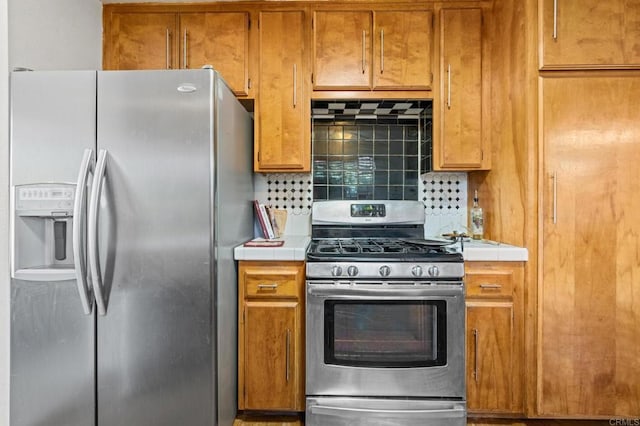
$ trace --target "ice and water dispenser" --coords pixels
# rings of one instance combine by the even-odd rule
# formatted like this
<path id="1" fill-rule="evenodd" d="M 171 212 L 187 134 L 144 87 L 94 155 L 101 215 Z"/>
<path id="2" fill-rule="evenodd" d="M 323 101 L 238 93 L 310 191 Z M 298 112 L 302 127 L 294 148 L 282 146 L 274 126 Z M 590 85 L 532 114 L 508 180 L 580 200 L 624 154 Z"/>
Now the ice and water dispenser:
<path id="1" fill-rule="evenodd" d="M 73 214 L 76 185 L 63 183 L 48 183 L 44 184 L 29 184 L 15 186 L 13 195 L 14 199 L 13 242 L 14 246 L 12 264 L 12 278 L 34 281 L 56 281 L 75 278 L 72 237 L 73 229 Z"/>

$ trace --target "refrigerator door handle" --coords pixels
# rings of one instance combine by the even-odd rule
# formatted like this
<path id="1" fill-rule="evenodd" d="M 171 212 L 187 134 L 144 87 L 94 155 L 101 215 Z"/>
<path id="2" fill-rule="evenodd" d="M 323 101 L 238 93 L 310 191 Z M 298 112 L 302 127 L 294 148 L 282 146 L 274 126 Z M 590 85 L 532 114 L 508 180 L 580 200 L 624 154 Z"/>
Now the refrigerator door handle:
<path id="1" fill-rule="evenodd" d="M 84 224 L 86 218 L 84 218 L 87 194 L 87 188 L 89 176 L 94 170 L 93 149 L 85 149 L 81 163 L 76 186 L 73 214 L 73 236 L 72 240 L 74 257 L 74 265 L 76 276 L 78 290 L 83 310 L 86 315 L 91 315 L 93 304 L 93 294 L 88 282 L 86 255 L 85 247 L 83 246 Z"/>
<path id="2" fill-rule="evenodd" d="M 103 316 L 106 315 L 106 302 L 99 261 L 98 244 L 98 215 L 99 203 L 103 186 L 108 156 L 107 150 L 100 150 L 98 156 L 92 185 L 91 196 L 89 204 L 88 225 L 88 251 L 92 282 L 98 313 Z"/>

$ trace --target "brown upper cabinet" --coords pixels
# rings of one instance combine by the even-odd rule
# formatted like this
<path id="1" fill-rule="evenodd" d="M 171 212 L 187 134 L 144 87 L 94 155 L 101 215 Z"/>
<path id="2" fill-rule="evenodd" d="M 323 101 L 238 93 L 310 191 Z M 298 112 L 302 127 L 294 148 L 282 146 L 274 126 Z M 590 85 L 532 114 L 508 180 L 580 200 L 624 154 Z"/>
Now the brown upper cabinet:
<path id="1" fill-rule="evenodd" d="M 170 69 L 200 68 L 205 65 L 212 65 L 231 87 L 236 95 L 245 96 L 250 94 L 249 65 L 249 12 L 203 12 L 183 13 L 171 11 L 156 12 L 142 7 L 117 10 L 106 5 L 104 13 L 104 34 L 103 68 L 107 70 Z"/>
<path id="2" fill-rule="evenodd" d="M 310 75 L 305 44 L 305 13 L 301 11 L 261 11 L 259 19 L 259 89 L 255 121 L 256 131 L 254 171 L 262 172 L 285 171 L 296 172 L 310 171 L 310 93 Z"/>
<path id="3" fill-rule="evenodd" d="M 432 82 L 432 12 L 425 10 L 339 11 L 316 11 L 314 15 L 314 90 L 430 90 Z"/>
<path id="4" fill-rule="evenodd" d="M 482 9 L 478 8 L 441 9 L 439 19 L 440 39 L 439 96 L 435 96 L 435 109 L 440 117 L 434 119 L 433 170 L 484 170 L 490 168 L 490 154 L 487 131 L 483 131 L 483 125 L 487 120 L 488 107 L 482 105 L 488 101 L 483 93 L 487 87 L 483 84 L 483 71 L 487 65 L 483 63 L 482 48 Z"/>
<path id="5" fill-rule="evenodd" d="M 539 0 L 540 69 L 596 69 L 619 68 L 640 68 L 640 5 L 639 1 L 623 0 Z"/>

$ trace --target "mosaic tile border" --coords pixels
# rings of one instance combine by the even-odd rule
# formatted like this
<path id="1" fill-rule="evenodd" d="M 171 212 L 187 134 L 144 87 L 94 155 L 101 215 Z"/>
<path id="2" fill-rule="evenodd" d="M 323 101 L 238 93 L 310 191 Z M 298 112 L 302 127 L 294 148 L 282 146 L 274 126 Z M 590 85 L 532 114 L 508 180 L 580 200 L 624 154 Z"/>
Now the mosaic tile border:
<path id="1" fill-rule="evenodd" d="M 310 214 L 313 197 L 312 190 L 313 184 L 311 175 L 307 174 L 269 174 L 264 176 L 266 177 L 267 190 L 266 199 L 267 204 L 273 205 L 276 209 L 285 209 L 290 213 L 295 215 L 306 214 Z"/>

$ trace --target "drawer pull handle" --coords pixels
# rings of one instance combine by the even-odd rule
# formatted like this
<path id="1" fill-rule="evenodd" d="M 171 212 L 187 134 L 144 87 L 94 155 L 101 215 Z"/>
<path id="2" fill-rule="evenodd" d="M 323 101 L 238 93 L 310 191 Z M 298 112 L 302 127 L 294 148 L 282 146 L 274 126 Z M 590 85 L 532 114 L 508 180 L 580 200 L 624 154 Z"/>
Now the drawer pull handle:
<path id="1" fill-rule="evenodd" d="M 258 289 L 262 290 L 271 289 L 269 290 L 274 290 L 278 288 L 278 284 L 274 283 L 272 284 L 258 284 Z"/>
<path id="2" fill-rule="evenodd" d="M 474 344 L 474 369 L 473 376 L 475 380 L 476 383 L 480 382 L 479 381 L 479 356 L 478 352 L 479 338 L 479 333 L 478 329 L 473 328 Z"/>
<path id="3" fill-rule="evenodd" d="M 483 289 L 501 289 L 502 287 L 502 285 L 498 284 L 480 284 L 480 288 Z"/>
<path id="4" fill-rule="evenodd" d="M 290 378 L 290 358 L 291 336 L 291 331 L 290 329 L 286 329 L 286 349 L 285 347 L 286 353 L 286 365 L 285 376 L 286 382 L 289 382 Z"/>

